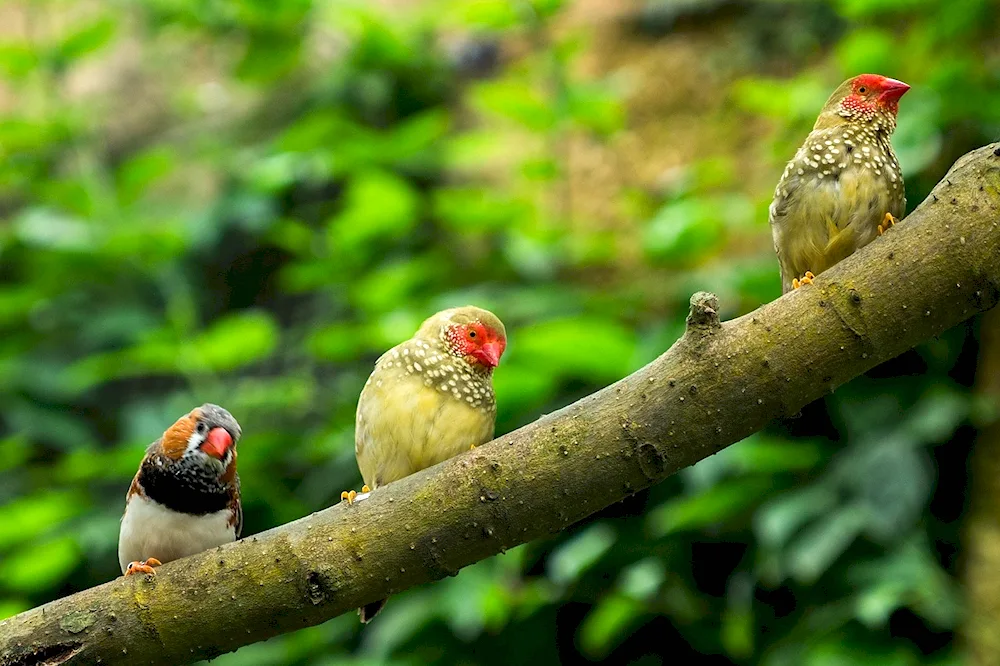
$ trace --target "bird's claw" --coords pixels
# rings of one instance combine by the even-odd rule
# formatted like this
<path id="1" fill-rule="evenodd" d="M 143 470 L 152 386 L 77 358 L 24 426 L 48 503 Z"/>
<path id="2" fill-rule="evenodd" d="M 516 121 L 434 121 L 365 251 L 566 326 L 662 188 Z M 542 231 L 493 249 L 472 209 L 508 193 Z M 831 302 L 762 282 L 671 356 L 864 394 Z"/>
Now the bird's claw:
<path id="1" fill-rule="evenodd" d="M 159 566 L 162 564 L 157 558 L 151 557 L 143 561 L 136 561 L 130 562 L 125 571 L 124 576 L 128 576 L 142 573 L 155 575 L 155 570 L 153 567 Z"/>
<path id="2" fill-rule="evenodd" d="M 370 493 L 371 491 L 368 485 L 366 483 L 362 488 L 362 493 Z"/>
<path id="3" fill-rule="evenodd" d="M 356 498 L 358 493 L 353 490 L 346 490 L 341 493 L 341 501 L 347 501 L 348 505 L 352 505 Z"/>
<path id="4" fill-rule="evenodd" d="M 815 276 L 811 271 L 807 271 L 801 279 L 793 278 L 792 285 L 794 289 L 797 289 L 804 285 L 808 284 L 812 284 L 813 280 Z"/>
<path id="5" fill-rule="evenodd" d="M 879 236 L 883 235 L 885 231 L 886 231 L 897 223 L 898 221 L 891 213 L 887 212 L 881 224 L 879 224 L 877 228 Z"/>

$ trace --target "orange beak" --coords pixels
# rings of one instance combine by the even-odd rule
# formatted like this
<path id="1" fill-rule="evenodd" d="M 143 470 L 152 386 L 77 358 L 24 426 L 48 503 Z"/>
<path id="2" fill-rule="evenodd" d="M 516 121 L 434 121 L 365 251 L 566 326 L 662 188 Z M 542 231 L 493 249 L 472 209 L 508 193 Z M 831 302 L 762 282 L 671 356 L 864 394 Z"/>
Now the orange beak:
<path id="1" fill-rule="evenodd" d="M 500 341 L 493 341 L 485 343 L 478 349 L 473 352 L 473 356 L 478 360 L 489 367 L 497 367 L 504 349 L 504 344 Z"/>
<path id="2" fill-rule="evenodd" d="M 226 453 L 233 444 L 231 435 L 224 428 L 216 427 L 209 432 L 201 448 L 205 453 L 220 460 L 223 459 Z"/>

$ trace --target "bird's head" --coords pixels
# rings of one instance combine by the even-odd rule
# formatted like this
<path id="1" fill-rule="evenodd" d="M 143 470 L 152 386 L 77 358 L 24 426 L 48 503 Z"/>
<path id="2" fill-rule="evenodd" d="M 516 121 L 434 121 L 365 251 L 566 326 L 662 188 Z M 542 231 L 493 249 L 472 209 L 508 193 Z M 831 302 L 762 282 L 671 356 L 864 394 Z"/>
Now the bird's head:
<path id="1" fill-rule="evenodd" d="M 220 477 L 224 482 L 228 482 L 235 474 L 236 464 L 236 446 L 241 434 L 241 428 L 232 415 L 225 409 L 217 405 L 206 403 L 182 417 L 164 432 L 161 442 L 164 457 L 168 460 L 195 466 Z"/>
<path id="2" fill-rule="evenodd" d="M 465 306 L 440 312 L 426 321 L 418 334 L 436 335 L 450 355 L 463 359 L 472 366 L 489 371 L 498 366 L 507 344 L 506 333 L 503 323 L 492 312 L 472 306 Z"/>
<path id="3" fill-rule="evenodd" d="M 891 126 L 894 127 L 900 98 L 910 89 L 909 85 L 901 81 L 876 74 L 862 74 L 843 82 L 829 98 L 816 124 L 816 129 L 832 124 L 831 120 L 837 119 L 856 122 L 871 122 L 881 118 L 891 119 Z"/>

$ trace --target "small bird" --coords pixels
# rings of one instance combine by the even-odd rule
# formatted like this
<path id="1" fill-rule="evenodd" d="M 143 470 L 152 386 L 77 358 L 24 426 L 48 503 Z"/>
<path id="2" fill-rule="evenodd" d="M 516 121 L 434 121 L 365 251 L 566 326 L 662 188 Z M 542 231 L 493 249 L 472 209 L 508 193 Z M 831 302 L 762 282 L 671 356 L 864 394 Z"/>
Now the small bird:
<path id="1" fill-rule="evenodd" d="M 122 572 L 127 576 L 138 573 L 155 574 L 153 567 L 236 540 L 241 534 L 242 520 L 236 446 L 241 434 L 241 427 L 228 411 L 214 404 L 203 404 L 178 420 L 149 446 L 126 496 L 126 507 L 121 523 L 118 554 Z"/>
<path id="2" fill-rule="evenodd" d="M 863 74 L 843 82 L 830 96 L 809 135 L 785 170 L 777 186 L 769 215 L 774 244 L 780 265 L 783 293 L 812 282 L 812 278 L 866 245 L 898 221 L 905 211 L 905 195 L 900 167 L 889 141 L 895 129 L 899 100 L 911 87 L 901 81 L 874 74 Z"/>
<path id="3" fill-rule="evenodd" d="M 364 492 L 380 487 L 438 463 L 491 440 L 494 434 L 496 411 L 492 374 L 506 348 L 506 333 L 503 323 L 491 312 L 471 306 L 443 310 L 427 319 L 412 338 L 392 348 L 380 357 L 362 391 L 357 408 L 355 443 L 356 458 L 365 483 Z M 367 623 L 380 611 L 386 600 L 380 600 L 359 610 L 361 621 Z M 342 498 L 352 503 L 357 495 L 354 491 L 344 491 Z"/>

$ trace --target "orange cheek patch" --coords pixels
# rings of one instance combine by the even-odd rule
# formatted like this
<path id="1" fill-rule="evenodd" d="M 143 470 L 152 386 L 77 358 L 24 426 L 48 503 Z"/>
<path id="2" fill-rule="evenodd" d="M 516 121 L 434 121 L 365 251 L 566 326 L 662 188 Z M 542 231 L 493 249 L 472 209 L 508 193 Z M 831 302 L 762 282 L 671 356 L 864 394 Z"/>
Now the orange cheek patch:
<path id="1" fill-rule="evenodd" d="M 173 424 L 164 434 L 162 444 L 164 454 L 171 458 L 176 459 L 182 456 L 187 447 L 189 439 L 194 432 L 198 416 L 194 411 L 192 413 L 183 417 Z"/>

